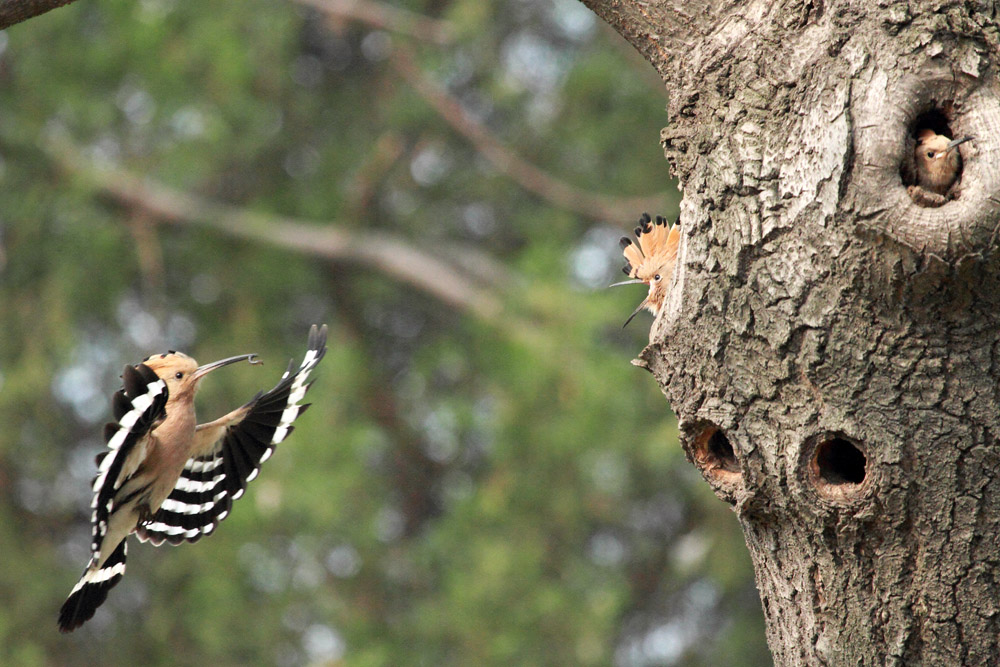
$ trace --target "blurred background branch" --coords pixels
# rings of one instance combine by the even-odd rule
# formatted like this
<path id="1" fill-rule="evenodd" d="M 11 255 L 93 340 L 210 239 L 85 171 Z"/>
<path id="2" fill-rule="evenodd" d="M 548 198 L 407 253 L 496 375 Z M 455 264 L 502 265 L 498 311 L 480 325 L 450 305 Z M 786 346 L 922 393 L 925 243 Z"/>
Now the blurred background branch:
<path id="1" fill-rule="evenodd" d="M 293 0 L 299 4 L 319 10 L 332 20 L 342 21 L 358 21 L 380 29 L 386 30 L 440 46 L 448 46 L 454 43 L 454 26 L 446 21 L 430 18 L 402 8 L 374 0 Z"/>
<path id="2" fill-rule="evenodd" d="M 108 165 L 98 166 L 83 158 L 81 151 L 67 142 L 50 139 L 46 151 L 68 175 L 89 183 L 125 206 L 138 210 L 141 220 L 132 227 L 139 243 L 138 250 L 152 280 L 156 280 L 156 255 L 147 231 L 141 227 L 152 218 L 159 222 L 177 225 L 202 225 L 231 237 L 259 242 L 338 262 L 360 264 L 383 272 L 444 302 L 490 322 L 496 322 L 501 312 L 501 294 L 505 287 L 503 281 L 487 286 L 475 283 L 475 276 L 405 241 L 401 237 L 372 229 L 355 233 L 335 223 L 297 220 L 244 209 L 216 202 L 171 188 L 155 181 Z M 452 247 L 449 251 L 458 254 L 466 250 Z M 469 250 L 478 260 L 482 255 Z M 493 276 L 497 277 L 503 272 L 494 270 Z"/>
<path id="3" fill-rule="evenodd" d="M 463 109 L 460 103 L 431 81 L 425 72 L 416 66 L 415 55 L 407 46 L 400 45 L 394 48 L 390 61 L 394 68 L 449 125 L 473 144 L 477 150 L 499 170 L 527 190 L 536 194 L 554 205 L 598 221 L 610 221 L 620 219 L 635 211 L 663 210 L 669 197 L 665 194 L 625 198 L 597 194 L 568 184 L 523 159 L 492 134 Z"/>

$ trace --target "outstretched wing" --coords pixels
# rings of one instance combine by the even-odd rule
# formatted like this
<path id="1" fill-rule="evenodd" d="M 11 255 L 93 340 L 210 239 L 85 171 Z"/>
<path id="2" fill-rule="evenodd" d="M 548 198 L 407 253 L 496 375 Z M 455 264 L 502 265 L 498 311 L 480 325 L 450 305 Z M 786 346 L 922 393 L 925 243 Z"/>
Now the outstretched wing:
<path id="1" fill-rule="evenodd" d="M 96 610 L 105 600 L 110 589 L 118 583 L 125 571 L 127 533 L 132 529 L 128 521 L 114 520 L 114 512 L 127 506 L 135 498 L 137 490 L 128 488 L 127 483 L 145 458 L 145 451 L 151 431 L 164 419 L 168 393 L 166 385 L 148 366 L 140 364 L 136 366 L 126 366 L 122 375 L 123 388 L 113 396 L 113 413 L 116 421 L 105 426 L 105 437 L 109 450 L 97 456 L 98 472 L 93 483 L 91 561 L 59 612 L 59 627 L 62 632 L 70 632 L 92 618 Z"/>
<path id="2" fill-rule="evenodd" d="M 125 366 L 122 376 L 124 387 L 113 396 L 113 413 L 116 421 L 105 426 L 105 437 L 109 450 L 97 456 L 98 472 L 93 482 L 92 517 L 92 562 L 96 565 L 101 559 L 102 543 L 107 532 L 111 513 L 124 501 L 116 496 L 124 483 L 135 471 L 145 457 L 143 450 L 148 442 L 150 433 L 166 416 L 165 408 L 168 396 L 167 384 L 158 377 L 154 371 L 144 364 Z"/>
<path id="3" fill-rule="evenodd" d="M 247 483 L 256 477 L 261 463 L 271 456 L 276 445 L 284 440 L 293 430 L 292 423 L 309 405 L 300 403 L 310 385 L 306 379 L 326 353 L 327 327 L 318 328 L 313 324 L 309 336 L 308 351 L 296 371 L 292 361 L 278 384 L 268 392 L 259 394 L 246 404 L 221 418 L 197 427 L 195 449 L 197 454 L 187 461 L 174 489 L 151 520 L 137 527 L 138 538 L 159 545 L 166 541 L 176 545 L 184 541 L 193 542 L 210 533 L 228 515 L 233 501 L 244 494 Z"/>

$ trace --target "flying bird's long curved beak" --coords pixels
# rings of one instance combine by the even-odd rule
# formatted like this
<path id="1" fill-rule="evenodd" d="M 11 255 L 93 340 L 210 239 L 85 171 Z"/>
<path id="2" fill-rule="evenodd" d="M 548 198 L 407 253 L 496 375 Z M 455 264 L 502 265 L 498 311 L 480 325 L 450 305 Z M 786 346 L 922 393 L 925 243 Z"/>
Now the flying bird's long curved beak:
<path id="1" fill-rule="evenodd" d="M 251 364 L 261 364 L 262 362 L 257 359 L 256 353 L 250 354 L 240 355 L 228 358 L 198 367 L 192 375 L 195 380 L 199 379 L 212 371 L 222 367 L 228 365 L 246 360 Z"/>
<path id="2" fill-rule="evenodd" d="M 614 283 L 607 287 L 611 287 L 627 285 L 644 283 L 645 281 L 638 279 L 633 279 Z"/>
<path id="3" fill-rule="evenodd" d="M 632 320 L 639 313 L 647 306 L 648 301 L 648 297 L 642 301 L 633 312 L 625 322 L 622 328 L 624 329 Z"/>

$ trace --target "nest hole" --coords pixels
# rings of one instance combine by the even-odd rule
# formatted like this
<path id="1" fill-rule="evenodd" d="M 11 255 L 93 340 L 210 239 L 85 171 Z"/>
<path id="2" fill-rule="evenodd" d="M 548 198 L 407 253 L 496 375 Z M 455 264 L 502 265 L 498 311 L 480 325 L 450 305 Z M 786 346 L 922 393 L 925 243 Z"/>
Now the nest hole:
<path id="1" fill-rule="evenodd" d="M 810 466 L 813 479 L 820 488 L 839 487 L 844 490 L 863 484 L 867 476 L 867 457 L 857 444 L 841 436 L 833 436 L 820 440 L 815 447 Z"/>
<path id="2" fill-rule="evenodd" d="M 740 475 L 740 469 L 734 448 L 724 433 L 719 427 L 712 424 L 706 424 L 701 429 L 694 442 L 694 456 L 695 462 L 704 473 L 719 472 L 731 475 Z"/>
<path id="3" fill-rule="evenodd" d="M 944 189 L 944 185 L 921 187 L 916 151 L 922 133 L 929 130 L 935 134 L 952 139 L 958 138 L 953 128 L 954 108 L 952 101 L 946 101 L 939 103 L 932 101 L 936 106 L 917 115 L 909 126 L 902 160 L 899 168 L 901 180 L 910 197 L 919 207 L 936 208 L 958 197 L 962 173 L 961 153 L 959 153 L 958 163 L 953 182 L 956 186 L 946 192 L 942 190 L 934 191 L 939 187 Z"/>
<path id="4" fill-rule="evenodd" d="M 943 102 L 940 107 L 931 109 L 925 112 L 920 114 L 915 118 L 910 127 L 910 135 L 912 139 L 916 140 L 920 132 L 925 129 L 929 129 L 933 131 L 937 134 L 954 137 L 951 127 L 953 112 L 953 105 L 951 101 Z"/>

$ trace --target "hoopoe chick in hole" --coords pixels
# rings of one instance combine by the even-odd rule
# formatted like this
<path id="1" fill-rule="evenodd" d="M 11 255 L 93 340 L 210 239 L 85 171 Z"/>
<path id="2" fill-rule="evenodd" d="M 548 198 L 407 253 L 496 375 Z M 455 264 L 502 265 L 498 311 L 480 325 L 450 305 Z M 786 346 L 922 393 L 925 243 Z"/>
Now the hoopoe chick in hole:
<path id="1" fill-rule="evenodd" d="M 914 162 L 917 184 L 908 188 L 909 193 L 917 203 L 926 206 L 940 206 L 954 196 L 956 187 L 960 181 L 962 161 L 958 146 L 972 139 L 970 135 L 961 139 L 951 140 L 947 136 L 936 134 L 932 129 L 923 129 L 918 134 L 914 154 Z"/>
<path id="2" fill-rule="evenodd" d="M 678 247 L 680 226 L 678 221 L 672 226 L 661 216 L 657 216 L 654 222 L 647 213 L 643 213 L 634 232 L 637 244 L 627 237 L 621 237 L 620 244 L 627 262 L 622 271 L 632 279 L 614 284 L 614 286 L 643 283 L 649 286 L 648 295 L 636 308 L 626 321 L 623 328 L 644 308 L 649 310 L 655 317 L 662 308 L 672 277 Z"/>
<path id="3" fill-rule="evenodd" d="M 213 421 L 197 425 L 193 397 L 202 379 L 213 370 L 242 361 L 259 364 L 255 354 L 239 355 L 201 366 L 185 354 L 173 351 L 148 357 L 141 363 L 124 367 L 123 388 L 113 396 L 114 421 L 104 428 L 108 451 L 97 456 L 98 472 L 93 484 L 91 561 L 59 612 L 59 630 L 69 633 L 90 619 L 125 572 L 126 538 L 134 532 L 140 540 L 155 544 L 193 542 L 212 531 L 229 513 L 233 501 L 243 495 L 248 482 L 257 476 L 260 465 L 293 430 L 292 422 L 309 406 L 300 402 L 311 384 L 306 379 L 326 353 L 327 327 L 311 326 L 307 352 L 297 370 L 292 362 L 274 389 L 259 393 L 243 406 Z"/>

